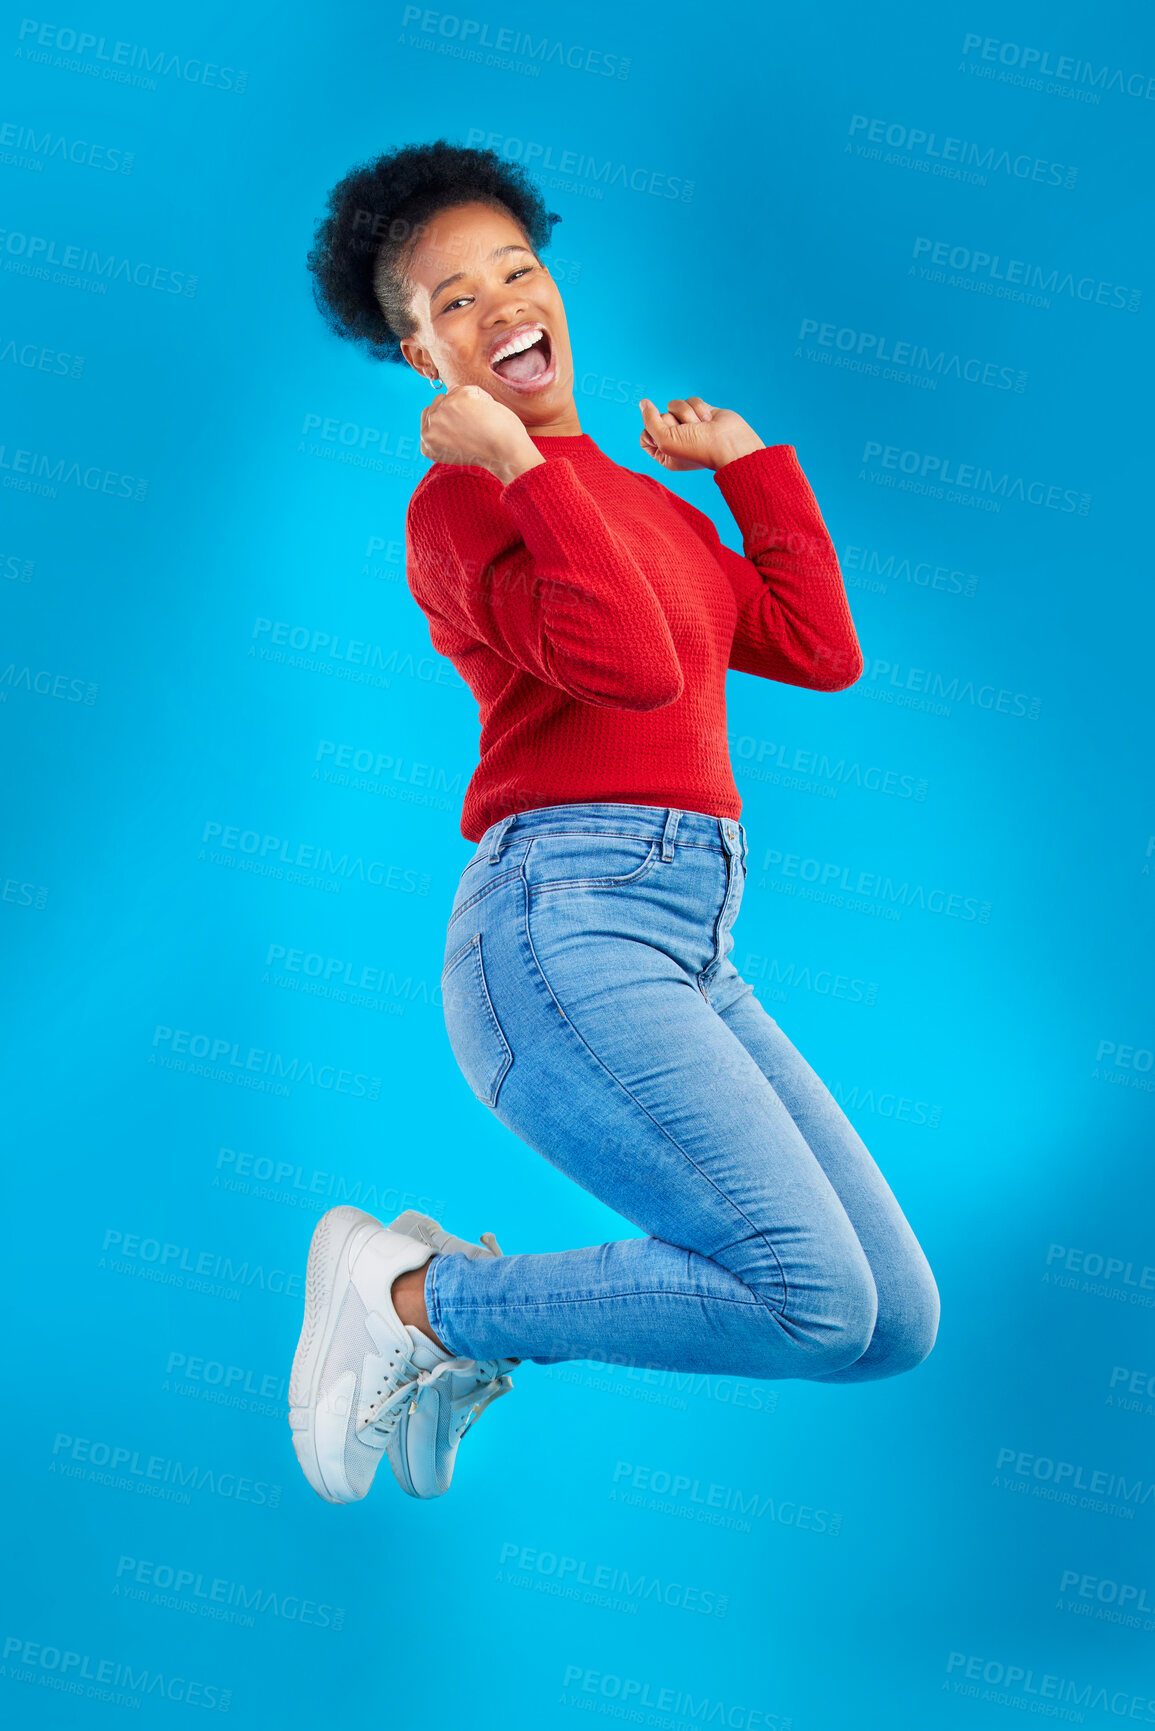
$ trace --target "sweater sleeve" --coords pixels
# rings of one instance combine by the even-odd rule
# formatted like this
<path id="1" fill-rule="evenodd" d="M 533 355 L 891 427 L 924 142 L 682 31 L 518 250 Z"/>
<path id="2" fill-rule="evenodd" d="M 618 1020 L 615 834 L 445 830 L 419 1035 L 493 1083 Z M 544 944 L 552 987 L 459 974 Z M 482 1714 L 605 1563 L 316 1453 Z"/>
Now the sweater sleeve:
<path id="1" fill-rule="evenodd" d="M 515 667 L 587 704 L 642 711 L 664 707 L 682 696 L 683 675 L 666 617 L 645 575 L 613 535 L 595 501 L 566 458 L 536 464 L 503 487 L 496 478 L 473 466 L 448 466 L 415 494 L 408 512 L 411 588 L 420 605 L 466 636 L 482 642 Z"/>
<path id="2" fill-rule="evenodd" d="M 743 535 L 743 556 L 723 544 L 711 519 L 679 496 L 665 490 L 729 575 L 739 611 L 728 664 L 731 668 L 785 683 L 831 692 L 846 689 L 859 678 L 864 664 L 834 547 L 792 445 L 763 447 L 723 465 L 713 476 Z"/>

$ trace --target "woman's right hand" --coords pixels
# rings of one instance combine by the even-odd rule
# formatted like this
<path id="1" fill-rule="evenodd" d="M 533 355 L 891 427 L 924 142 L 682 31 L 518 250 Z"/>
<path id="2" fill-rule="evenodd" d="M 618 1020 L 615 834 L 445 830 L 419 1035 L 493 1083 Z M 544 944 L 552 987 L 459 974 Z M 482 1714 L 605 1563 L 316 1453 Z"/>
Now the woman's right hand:
<path id="1" fill-rule="evenodd" d="M 442 463 L 475 465 L 488 469 L 505 485 L 529 468 L 544 461 L 517 415 L 478 385 L 456 385 L 434 399 L 422 411 L 420 454 Z"/>

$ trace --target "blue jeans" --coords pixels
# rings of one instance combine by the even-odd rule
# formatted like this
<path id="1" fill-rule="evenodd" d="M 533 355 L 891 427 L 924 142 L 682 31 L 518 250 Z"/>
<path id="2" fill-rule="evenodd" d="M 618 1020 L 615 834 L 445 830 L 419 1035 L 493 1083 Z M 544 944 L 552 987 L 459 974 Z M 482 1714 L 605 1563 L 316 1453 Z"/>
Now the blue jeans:
<path id="1" fill-rule="evenodd" d="M 449 923 L 442 980 L 446 1026 L 455 1057 L 474 1094 L 516 1135 L 647 1235 L 563 1252 L 478 1259 L 439 1254 L 428 1265 L 424 1291 L 431 1328 L 456 1356 L 537 1359 L 609 1358 L 665 1369 L 849 1382 L 897 1374 L 923 1361 L 935 1341 L 939 1309 L 936 1284 L 914 1234 L 856 1130 L 728 960 L 746 875 L 746 834 L 740 823 L 667 807 L 590 802 L 522 811 L 491 826 L 462 872 Z"/>

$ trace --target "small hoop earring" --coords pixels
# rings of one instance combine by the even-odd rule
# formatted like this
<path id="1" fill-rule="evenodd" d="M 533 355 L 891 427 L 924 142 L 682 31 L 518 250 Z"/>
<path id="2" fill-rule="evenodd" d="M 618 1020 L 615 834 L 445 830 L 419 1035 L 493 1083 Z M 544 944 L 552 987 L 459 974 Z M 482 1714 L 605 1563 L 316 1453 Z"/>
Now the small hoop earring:
<path id="1" fill-rule="evenodd" d="M 432 389 L 436 391 L 439 383 L 441 382 L 437 375 L 433 375 L 429 380 Z"/>

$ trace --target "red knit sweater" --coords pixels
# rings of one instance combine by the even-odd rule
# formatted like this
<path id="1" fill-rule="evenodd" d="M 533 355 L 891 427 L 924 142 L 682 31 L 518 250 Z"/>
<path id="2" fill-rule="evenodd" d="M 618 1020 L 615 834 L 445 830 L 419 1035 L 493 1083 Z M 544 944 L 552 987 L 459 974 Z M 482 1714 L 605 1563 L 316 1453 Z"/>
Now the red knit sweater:
<path id="1" fill-rule="evenodd" d="M 859 678 L 862 660 L 834 548 L 793 446 L 759 448 L 724 465 L 713 475 L 742 532 L 745 557 L 723 545 L 712 521 L 654 478 L 622 468 L 582 435 L 532 437 L 545 460 L 505 485 L 481 467 L 434 463 L 414 491 L 407 515 L 409 587 L 428 619 L 433 647 L 451 661 L 477 697 L 481 724 L 480 761 L 465 796 L 460 831 L 476 842 L 490 824 L 511 812 L 580 800 L 668 806 L 737 819 L 742 811 L 727 748 L 725 685 L 727 668 L 817 690 L 840 691 Z"/>

